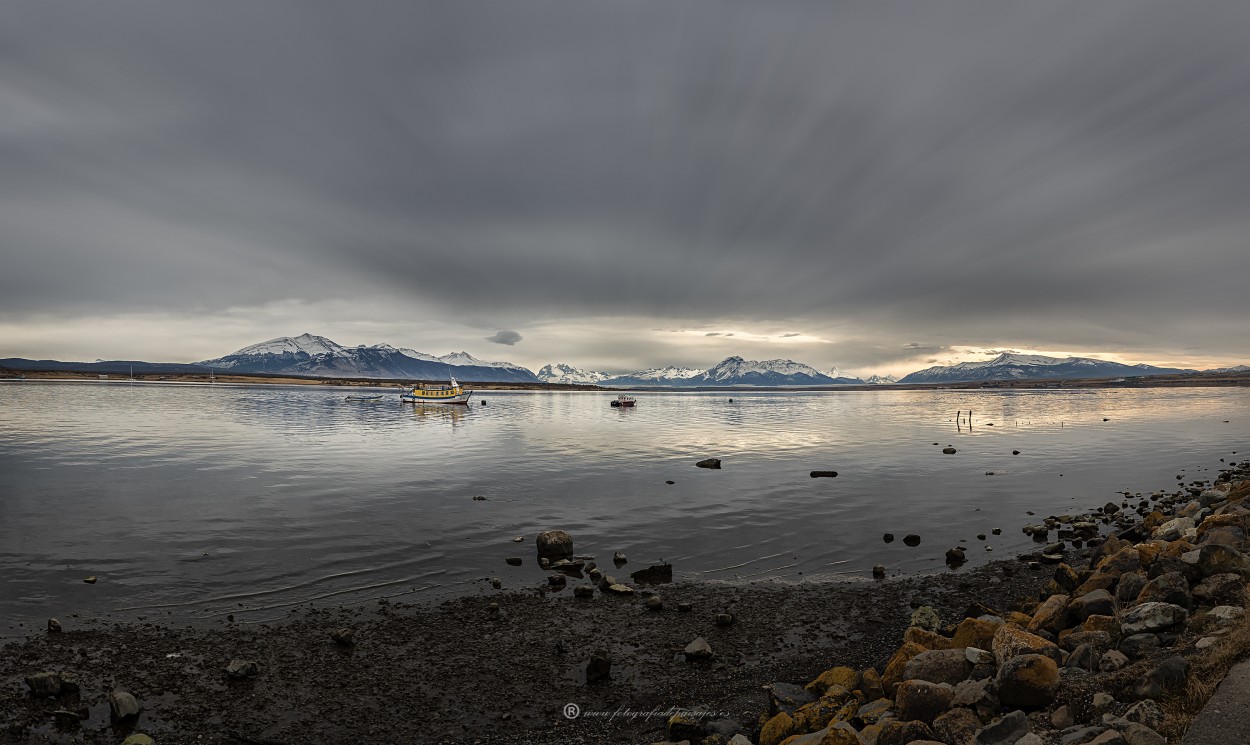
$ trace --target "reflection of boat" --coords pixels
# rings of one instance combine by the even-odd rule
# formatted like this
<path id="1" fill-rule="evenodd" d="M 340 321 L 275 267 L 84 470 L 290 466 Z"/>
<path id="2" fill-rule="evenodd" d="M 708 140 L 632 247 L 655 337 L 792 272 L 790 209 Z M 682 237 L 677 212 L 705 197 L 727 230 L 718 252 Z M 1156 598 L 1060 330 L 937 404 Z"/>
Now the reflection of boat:
<path id="1" fill-rule="evenodd" d="M 615 399 L 611 401 L 610 405 L 614 407 L 633 407 L 636 403 L 636 399 L 627 395 L 621 394 Z"/>
<path id="2" fill-rule="evenodd" d="M 436 384 L 418 384 L 407 392 L 401 394 L 401 401 L 416 403 L 467 404 L 472 392 L 466 390 L 458 383 L 454 377 L 450 377 L 448 385 Z"/>
<path id="3" fill-rule="evenodd" d="M 384 397 L 380 394 L 375 395 L 349 395 L 345 397 L 345 400 L 354 401 L 373 401 L 380 400 Z"/>

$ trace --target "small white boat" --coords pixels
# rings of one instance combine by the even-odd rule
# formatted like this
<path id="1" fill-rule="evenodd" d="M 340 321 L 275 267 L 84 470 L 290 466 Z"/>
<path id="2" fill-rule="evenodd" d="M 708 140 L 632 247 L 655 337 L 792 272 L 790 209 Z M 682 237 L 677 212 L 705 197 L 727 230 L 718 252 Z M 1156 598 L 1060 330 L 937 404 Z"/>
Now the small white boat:
<path id="1" fill-rule="evenodd" d="M 611 401 L 610 405 L 613 407 L 634 407 L 636 403 L 636 398 L 621 394 L 615 399 Z"/>
<path id="2" fill-rule="evenodd" d="M 466 405 L 473 391 L 467 391 L 458 383 L 454 377 L 450 377 L 448 385 L 436 384 L 420 384 L 401 394 L 401 401 L 413 403 L 429 403 Z"/>
<path id="3" fill-rule="evenodd" d="M 349 395 L 345 397 L 345 400 L 354 401 L 373 401 L 380 400 L 384 397 L 380 394 L 375 395 Z"/>

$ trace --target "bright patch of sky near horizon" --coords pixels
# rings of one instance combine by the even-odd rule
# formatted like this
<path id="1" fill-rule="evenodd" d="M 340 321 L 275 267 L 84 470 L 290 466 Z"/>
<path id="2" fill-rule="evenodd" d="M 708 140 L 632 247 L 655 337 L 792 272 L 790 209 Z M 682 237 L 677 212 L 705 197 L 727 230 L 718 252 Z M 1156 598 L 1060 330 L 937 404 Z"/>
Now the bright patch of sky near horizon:
<path id="1" fill-rule="evenodd" d="M 1249 214 L 1243 205 L 1250 175 L 1250 47 L 1244 44 L 1250 6 L 1235 2 L 1060 2 L 1029 6 L 958 2 L 866 5 L 722 2 L 598 4 L 559 2 L 379 3 L 368 12 L 300 3 L 72 3 L 45 0 L 0 6 L 0 260 L 0 357 L 190 361 L 216 357 L 267 339 L 311 332 L 347 345 L 386 343 L 435 354 L 457 351 L 537 368 L 554 361 L 615 373 L 669 365 L 705 368 L 728 356 L 793 359 L 823 369 L 902 374 L 938 363 L 985 358 L 1000 349 L 1199 368 L 1250 363 Z"/>

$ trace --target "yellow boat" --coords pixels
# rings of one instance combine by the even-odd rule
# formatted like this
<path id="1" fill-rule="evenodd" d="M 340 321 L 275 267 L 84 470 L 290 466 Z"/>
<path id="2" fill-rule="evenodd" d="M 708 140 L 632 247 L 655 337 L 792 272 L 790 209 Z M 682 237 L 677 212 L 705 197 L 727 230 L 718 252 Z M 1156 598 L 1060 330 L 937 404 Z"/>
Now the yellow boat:
<path id="1" fill-rule="evenodd" d="M 406 392 L 401 394 L 401 401 L 416 403 L 433 403 L 466 405 L 473 391 L 467 391 L 458 383 L 454 377 L 450 377 L 449 385 L 437 384 L 418 384 Z"/>

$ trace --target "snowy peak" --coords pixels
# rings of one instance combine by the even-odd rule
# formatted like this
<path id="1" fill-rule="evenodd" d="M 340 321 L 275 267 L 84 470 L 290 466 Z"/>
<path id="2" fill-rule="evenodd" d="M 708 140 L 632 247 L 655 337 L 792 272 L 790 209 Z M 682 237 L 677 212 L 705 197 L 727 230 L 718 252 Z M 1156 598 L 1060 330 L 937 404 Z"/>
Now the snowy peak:
<path id="1" fill-rule="evenodd" d="M 544 382 L 554 384 L 596 384 L 611 377 L 605 373 L 585 370 L 562 363 L 553 363 L 545 366 L 538 371 L 537 377 Z"/>
<path id="2" fill-rule="evenodd" d="M 896 377 L 892 375 L 872 375 L 864 381 L 868 384 L 875 385 L 884 385 L 893 384 L 898 382 Z"/>
<path id="3" fill-rule="evenodd" d="M 633 373 L 629 376 L 643 379 L 652 380 L 684 380 L 692 378 L 703 373 L 702 369 L 669 366 L 660 368 L 653 368 Z"/>
<path id="4" fill-rule="evenodd" d="M 466 366 L 491 367 L 504 369 L 523 370 L 524 368 L 513 363 L 501 361 L 484 361 L 477 358 L 464 351 L 450 353 L 436 358 L 439 361 L 455 366 Z"/>
<path id="5" fill-rule="evenodd" d="M 240 349 L 229 356 L 268 354 L 306 354 L 310 355 L 331 354 L 341 354 L 346 351 L 343 347 L 324 337 L 305 333 L 296 337 L 280 337 Z"/>

